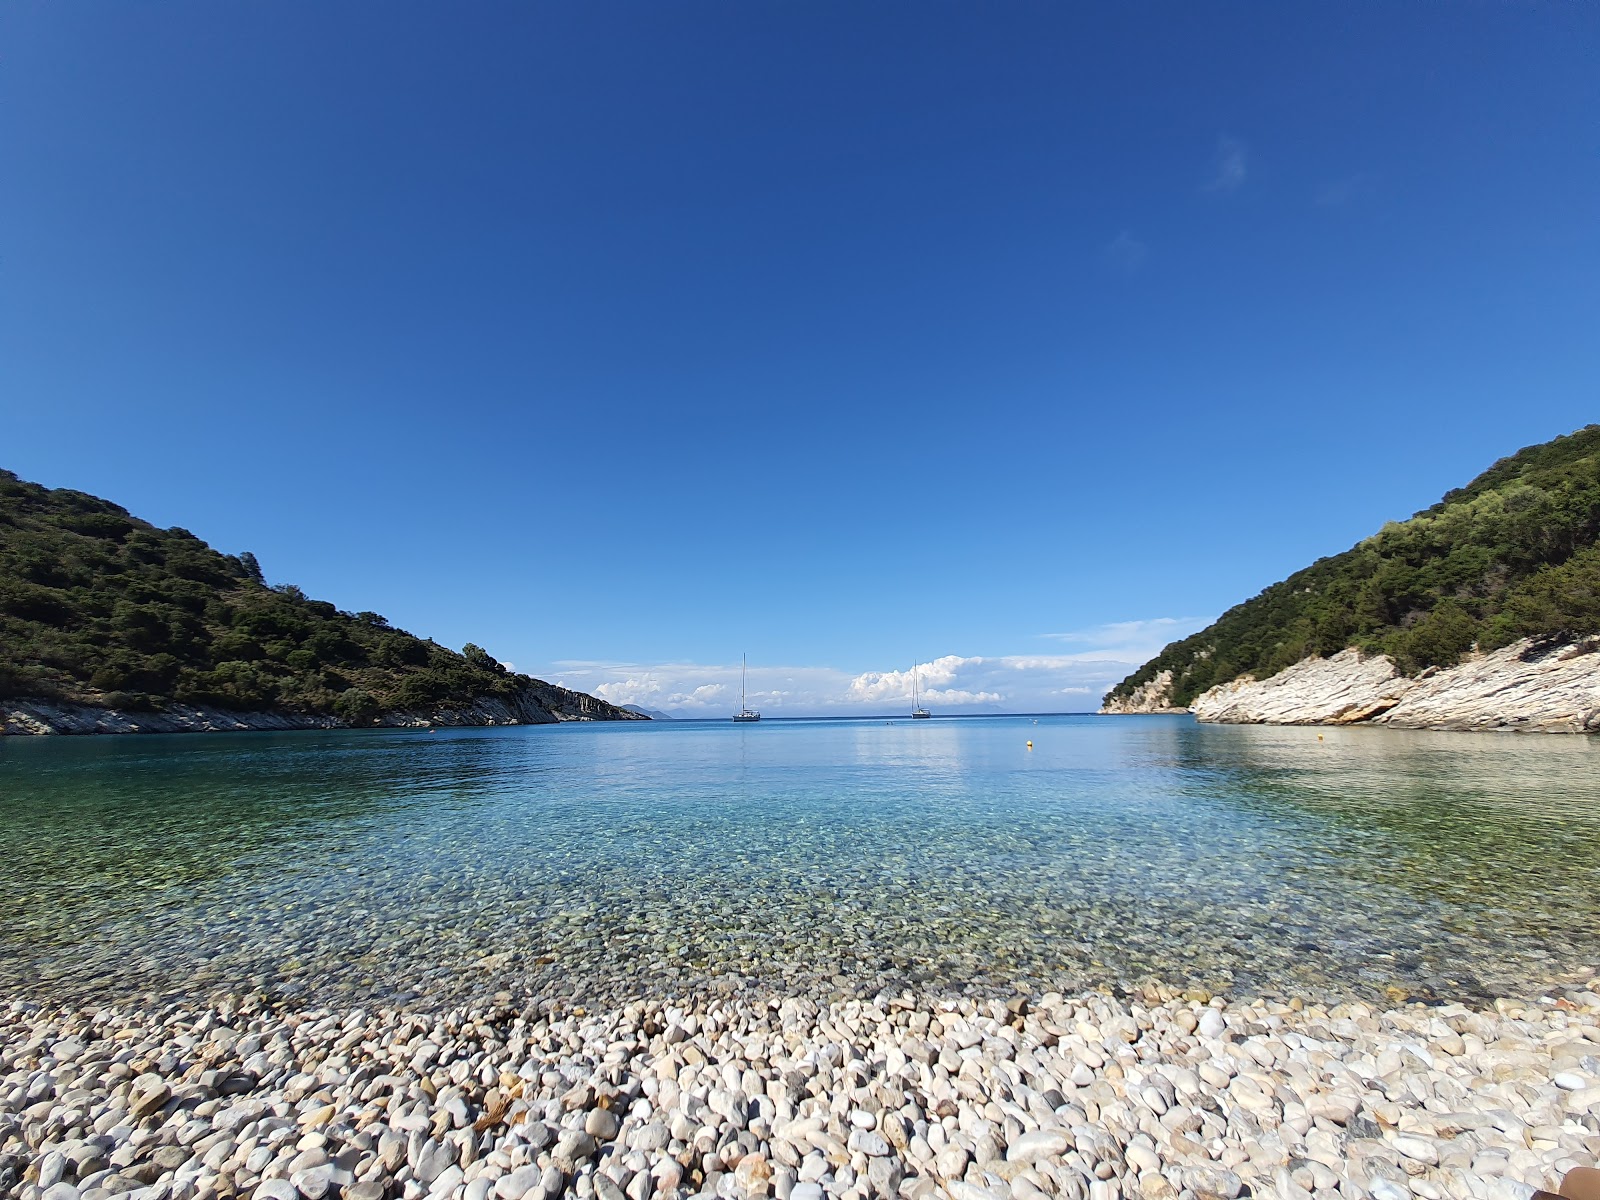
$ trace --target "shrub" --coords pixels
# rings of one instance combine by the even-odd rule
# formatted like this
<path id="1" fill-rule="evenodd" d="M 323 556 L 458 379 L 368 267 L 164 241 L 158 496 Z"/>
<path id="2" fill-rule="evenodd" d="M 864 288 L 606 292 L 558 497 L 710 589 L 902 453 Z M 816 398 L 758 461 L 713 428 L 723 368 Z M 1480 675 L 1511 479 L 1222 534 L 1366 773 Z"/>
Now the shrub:
<path id="1" fill-rule="evenodd" d="M 342 692 L 333 703 L 333 714 L 353 725 L 368 724 L 379 715 L 381 709 L 376 699 L 369 693 L 361 688 L 351 687 Z"/>
<path id="2" fill-rule="evenodd" d="M 1185 706 L 1208 687 L 1247 672 L 1263 678 L 1308 655 L 1329 655 L 1349 645 L 1391 655 L 1405 672 L 1454 663 L 1475 643 L 1490 650 L 1524 637 L 1600 632 L 1600 424 L 1516 453 L 1405 522 L 1393 522 L 1346 552 L 1324 558 L 1228 611 L 1208 629 L 1172 644 L 1113 689 L 1111 696 L 1124 696 L 1165 669 L 1173 672 L 1172 702 Z"/>

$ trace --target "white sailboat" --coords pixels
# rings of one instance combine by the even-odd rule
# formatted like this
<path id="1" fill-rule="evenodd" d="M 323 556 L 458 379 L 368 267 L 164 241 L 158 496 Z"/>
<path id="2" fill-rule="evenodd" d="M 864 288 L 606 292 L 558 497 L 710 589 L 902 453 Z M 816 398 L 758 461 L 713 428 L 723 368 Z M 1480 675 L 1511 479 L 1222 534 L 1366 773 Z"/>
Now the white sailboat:
<path id="1" fill-rule="evenodd" d="M 919 689 L 918 670 L 916 664 L 913 664 L 913 709 L 910 716 L 914 719 L 931 719 L 931 713 L 925 708 L 921 706 L 919 698 Z"/>
<path id="2" fill-rule="evenodd" d="M 761 718 L 759 711 L 751 710 L 746 703 L 746 686 L 747 664 L 746 658 L 742 654 L 741 671 L 741 710 L 731 719 L 736 722 L 758 722 Z"/>

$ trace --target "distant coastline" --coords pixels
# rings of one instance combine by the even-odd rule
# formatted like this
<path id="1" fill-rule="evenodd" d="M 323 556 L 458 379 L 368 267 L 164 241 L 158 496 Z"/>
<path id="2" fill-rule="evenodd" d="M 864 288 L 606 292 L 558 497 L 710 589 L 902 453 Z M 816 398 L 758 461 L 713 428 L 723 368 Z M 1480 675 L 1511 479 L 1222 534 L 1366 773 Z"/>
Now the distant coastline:
<path id="1" fill-rule="evenodd" d="M 441 705 L 429 710 L 390 710 L 355 723 L 330 714 L 271 711 L 242 712 L 212 706 L 173 704 L 158 711 L 137 711 L 82 703 L 32 699 L 0 700 L 0 736 L 275 731 L 377 727 L 381 728 L 515 726 L 584 721 L 650 721 L 651 717 L 620 709 L 592 697 L 536 681 L 510 696 L 484 695 L 464 704 Z"/>

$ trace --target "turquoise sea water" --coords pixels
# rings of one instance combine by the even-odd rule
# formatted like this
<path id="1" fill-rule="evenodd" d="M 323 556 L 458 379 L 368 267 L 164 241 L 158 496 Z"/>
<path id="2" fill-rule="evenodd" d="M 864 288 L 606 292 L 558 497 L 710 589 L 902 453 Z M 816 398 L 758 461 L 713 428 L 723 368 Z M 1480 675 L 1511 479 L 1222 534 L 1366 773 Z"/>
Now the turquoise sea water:
<path id="1" fill-rule="evenodd" d="M 1150 978 L 1238 993 L 1477 996 L 1520 993 L 1600 957 L 1600 745 L 1590 738 L 1201 726 L 1187 718 L 1038 718 L 586 724 L 530 728 L 0 740 L 0 995 L 119 1000 L 253 989 L 330 1001 L 443 1002 L 508 991 L 599 998 L 771 986 L 823 996 L 907 986 L 922 990 L 1007 992 L 1017 983 L 1066 989 Z"/>

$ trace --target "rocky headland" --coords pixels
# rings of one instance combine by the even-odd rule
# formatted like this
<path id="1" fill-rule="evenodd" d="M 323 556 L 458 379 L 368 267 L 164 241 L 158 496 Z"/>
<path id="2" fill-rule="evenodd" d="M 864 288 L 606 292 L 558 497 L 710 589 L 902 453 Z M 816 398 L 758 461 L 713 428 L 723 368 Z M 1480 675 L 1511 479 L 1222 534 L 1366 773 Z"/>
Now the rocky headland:
<path id="1" fill-rule="evenodd" d="M 650 999 L 595 1011 L 498 995 L 477 1006 L 436 1013 L 271 1006 L 257 999 L 138 1008 L 56 1008 L 17 1001 L 0 1012 L 0 1190 L 24 1200 L 324 1200 L 510 1200 L 687 1198 L 806 1200 L 1222 1200 L 1273 1195 L 1288 1200 L 1522 1200 L 1600 1154 L 1600 987 L 1590 977 L 1489 1007 L 1227 1001 L 1148 984 L 1128 996 L 1043 994 L 988 1001 L 886 995 L 819 1006 L 807 1000 L 750 994 L 692 1006 Z"/>
<path id="2" fill-rule="evenodd" d="M 1524 640 L 1488 653 L 1471 653 L 1455 666 L 1427 668 L 1412 678 L 1401 673 L 1391 658 L 1350 649 L 1326 658 L 1309 658 L 1260 681 L 1248 675 L 1206 690 L 1185 710 L 1169 706 L 1171 675 L 1165 671 L 1132 696 L 1108 702 L 1102 713 L 1193 712 L 1200 720 L 1219 723 L 1325 725 L 1374 724 L 1393 728 L 1561 733 L 1600 733 L 1600 636 L 1574 640 Z"/>
<path id="3" fill-rule="evenodd" d="M 334 715 L 279 711 L 239 712 L 214 707 L 176 703 L 160 711 L 150 712 L 41 700 L 0 700 L 0 735 L 163 733 L 268 731 L 346 728 L 353 723 Z M 486 695 L 462 704 L 441 704 L 426 710 L 390 710 L 358 723 L 364 727 L 439 727 L 549 724 L 563 721 L 650 720 L 648 716 L 619 708 L 591 696 L 535 681 L 534 685 L 508 696 Z"/>
<path id="4" fill-rule="evenodd" d="M 1173 678 L 1171 670 L 1163 670 L 1147 681 L 1134 688 L 1126 695 L 1108 695 L 1100 711 L 1103 714 L 1127 715 L 1136 714 L 1179 714 L 1189 712 L 1187 708 L 1173 705 L 1170 701 Z"/>
<path id="5" fill-rule="evenodd" d="M 269 586 L 253 554 L 222 555 L 183 528 L 159 529 L 106 500 L 67 489 L 46 489 L 0 469 L 0 734 L 175 732 L 335 728 L 348 726 L 493 725 L 642 718 L 603 701 L 519 673 L 473 643 L 455 651 L 395 627 L 376 611 L 348 612 L 290 585 Z"/>
<path id="6" fill-rule="evenodd" d="M 1326 556 L 1230 609 L 1208 627 L 1169 645 L 1108 692 L 1101 713 L 1191 712 L 1204 721 L 1288 724 L 1380 724 L 1398 728 L 1589 733 L 1600 731 L 1600 425 L 1592 425 L 1501 459 L 1466 485 L 1404 521 L 1393 521 L 1346 551 Z"/>

